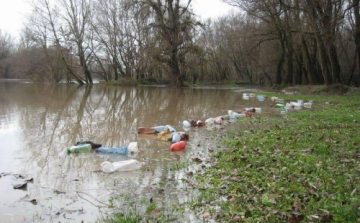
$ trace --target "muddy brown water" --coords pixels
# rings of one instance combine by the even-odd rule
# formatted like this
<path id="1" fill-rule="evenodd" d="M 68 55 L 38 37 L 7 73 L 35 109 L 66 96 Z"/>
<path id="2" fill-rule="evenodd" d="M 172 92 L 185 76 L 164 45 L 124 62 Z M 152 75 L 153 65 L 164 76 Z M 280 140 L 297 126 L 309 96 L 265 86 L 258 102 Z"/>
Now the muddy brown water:
<path id="1" fill-rule="evenodd" d="M 257 91 L 253 89 L 174 89 L 158 87 L 128 87 L 95 85 L 91 87 L 72 85 L 45 85 L 2 81 L 0 85 L 0 146 L 1 150 L 0 163 L 0 222 L 94 222 L 112 212 L 134 210 L 144 212 L 150 200 L 156 203 L 156 208 L 170 207 L 166 214 L 181 218 L 179 222 L 196 222 L 197 214 L 186 211 L 184 215 L 173 213 L 171 207 L 191 201 L 197 194 L 182 183 L 187 171 L 180 171 L 176 169 L 183 166 L 198 165 L 190 160 L 195 157 L 205 158 L 209 156 L 209 148 L 220 149 L 222 144 L 216 137 L 217 132 L 225 131 L 232 123 L 214 128 L 198 128 L 184 129 L 182 125 L 183 120 L 199 119 L 204 121 L 208 118 L 227 114 L 227 109 L 240 110 L 246 107 L 262 107 L 262 113 L 258 115 L 274 112 L 270 107 L 270 101 L 260 102 L 253 98 L 247 101 L 242 99 L 242 92 Z M 191 137 L 184 152 L 175 153 L 169 150 L 170 142 L 159 141 L 154 136 L 137 134 L 137 127 L 148 127 L 168 124 L 172 126 L 178 131 L 187 131 Z M 125 146 L 132 142 L 138 142 L 140 152 L 134 158 L 121 155 L 92 153 L 76 155 L 66 153 L 66 149 L 80 140 L 90 140 L 108 147 L 118 147 Z M 107 174 L 100 171 L 100 164 L 105 161 L 120 161 L 132 158 L 144 163 L 140 170 Z M 14 189 L 14 185 L 26 181 L 26 188 Z"/>

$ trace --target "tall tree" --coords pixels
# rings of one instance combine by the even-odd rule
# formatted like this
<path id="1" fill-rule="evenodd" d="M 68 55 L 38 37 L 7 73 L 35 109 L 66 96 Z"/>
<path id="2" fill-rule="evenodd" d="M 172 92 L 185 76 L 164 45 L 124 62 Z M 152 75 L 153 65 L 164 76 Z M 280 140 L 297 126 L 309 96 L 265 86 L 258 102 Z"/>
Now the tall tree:
<path id="1" fill-rule="evenodd" d="M 144 0 L 142 1 L 138 1 L 138 3 L 150 8 L 153 10 L 155 19 L 152 26 L 157 32 L 159 36 L 157 47 L 158 47 L 157 54 L 155 55 L 156 59 L 166 64 L 170 70 L 172 84 L 176 86 L 183 86 L 184 79 L 184 75 L 181 71 L 181 51 L 186 50 L 188 43 L 191 43 L 191 30 L 195 24 L 192 17 L 192 14 L 189 7 L 192 0 L 187 0 L 186 4 L 182 5 L 179 0 Z"/>
<path id="2" fill-rule="evenodd" d="M 9 64 L 4 60 L 9 57 L 11 50 L 13 46 L 13 42 L 11 37 L 10 34 L 6 33 L 2 33 L 1 28 L 0 31 L 0 77 L 8 77 L 9 75 Z"/>

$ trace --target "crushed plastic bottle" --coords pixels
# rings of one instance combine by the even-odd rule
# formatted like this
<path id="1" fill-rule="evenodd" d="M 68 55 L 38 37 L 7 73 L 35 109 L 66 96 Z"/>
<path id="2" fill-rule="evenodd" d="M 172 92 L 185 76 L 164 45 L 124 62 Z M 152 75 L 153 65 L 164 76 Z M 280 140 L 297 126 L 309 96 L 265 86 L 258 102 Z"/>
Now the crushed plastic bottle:
<path id="1" fill-rule="evenodd" d="M 79 144 L 81 145 L 72 146 L 66 150 L 68 154 L 73 153 L 83 153 L 90 152 L 92 148 L 91 144 Z"/>

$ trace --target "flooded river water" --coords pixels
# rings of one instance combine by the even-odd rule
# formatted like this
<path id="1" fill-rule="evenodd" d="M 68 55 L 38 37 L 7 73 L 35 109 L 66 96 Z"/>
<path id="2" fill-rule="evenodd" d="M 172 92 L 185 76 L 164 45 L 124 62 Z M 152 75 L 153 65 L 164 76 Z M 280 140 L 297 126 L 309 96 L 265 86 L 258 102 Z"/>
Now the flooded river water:
<path id="1" fill-rule="evenodd" d="M 212 135 L 218 131 L 224 131 L 227 126 L 215 129 L 199 128 L 186 129 L 191 137 L 184 152 L 176 153 L 169 151 L 170 142 L 159 141 L 154 136 L 137 134 L 138 127 L 147 127 L 170 124 L 178 131 L 184 131 L 182 124 L 183 120 L 199 119 L 204 121 L 208 118 L 226 114 L 229 109 L 240 110 L 246 107 L 262 107 L 263 113 L 270 112 L 270 106 L 254 99 L 243 101 L 241 90 L 227 89 L 175 89 L 156 87 L 127 87 L 96 85 L 92 86 L 62 85 L 45 85 L 11 82 L 0 82 L 0 140 L 1 144 L 0 169 L 0 222 L 94 222 L 112 211 L 121 212 L 136 208 L 141 213 L 152 201 L 158 206 L 172 206 L 190 201 L 194 195 L 192 191 L 187 190 L 181 182 L 182 173 L 173 170 L 191 161 L 192 157 L 207 157 L 209 148 L 218 149 L 222 143 Z M 132 142 L 138 142 L 140 152 L 133 158 L 144 163 L 139 170 L 107 174 L 100 171 L 100 164 L 105 161 L 119 161 L 129 159 L 127 156 L 95 153 L 76 155 L 66 153 L 66 149 L 80 140 L 90 140 L 108 147 L 118 147 L 125 146 Z M 21 189 L 14 189 L 14 185 L 25 180 L 27 187 Z M 187 221 L 195 221 L 196 216 L 186 214 Z"/>

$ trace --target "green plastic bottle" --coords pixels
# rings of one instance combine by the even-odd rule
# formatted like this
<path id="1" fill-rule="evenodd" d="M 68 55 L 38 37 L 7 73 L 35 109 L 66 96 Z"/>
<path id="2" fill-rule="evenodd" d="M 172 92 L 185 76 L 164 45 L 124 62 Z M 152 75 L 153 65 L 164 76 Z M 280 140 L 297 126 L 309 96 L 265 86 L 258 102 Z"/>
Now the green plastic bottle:
<path id="1" fill-rule="evenodd" d="M 81 144 L 83 145 L 79 145 L 73 146 L 67 149 L 67 152 L 68 154 L 73 153 L 83 153 L 90 152 L 92 147 L 91 148 L 91 144 Z"/>

